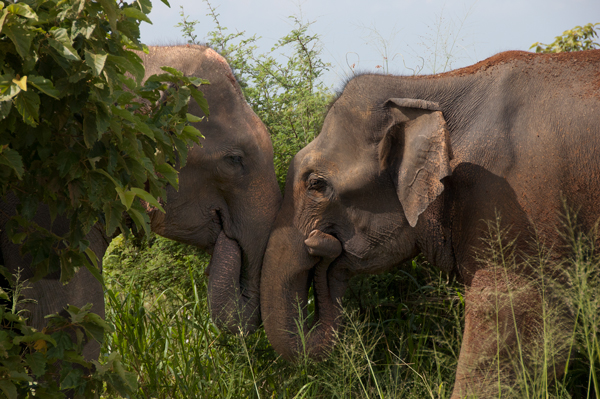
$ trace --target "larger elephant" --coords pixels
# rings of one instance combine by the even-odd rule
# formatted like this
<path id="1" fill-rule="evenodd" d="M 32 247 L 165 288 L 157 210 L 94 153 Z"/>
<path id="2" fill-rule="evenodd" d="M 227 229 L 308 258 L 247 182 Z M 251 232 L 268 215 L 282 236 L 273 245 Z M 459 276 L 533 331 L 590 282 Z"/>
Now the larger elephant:
<path id="1" fill-rule="evenodd" d="M 484 392 L 485 356 L 494 357 L 497 347 L 483 344 L 487 335 L 479 307 L 504 295 L 512 286 L 516 292 L 513 335 L 508 329 L 499 344 L 516 353 L 514 331 L 527 339 L 529 325 L 539 321 L 540 296 L 527 288 L 525 271 L 506 271 L 506 281 L 491 288 L 499 271 L 484 268 L 476 258 L 489 223 L 499 221 L 508 241 L 516 237 L 516 246 L 525 252 L 534 234 L 550 247 L 561 242 L 557 229 L 565 203 L 578 210 L 579 228 L 589 230 L 600 218 L 600 162 L 596 151 L 600 148 L 600 50 L 565 54 L 539 55 L 523 52 L 504 52 L 470 67 L 438 75 L 409 77 L 365 74 L 351 79 L 328 111 L 321 134 L 294 157 L 288 173 L 282 206 L 269 240 L 261 277 L 261 304 L 264 327 L 274 348 L 286 358 L 296 358 L 302 346 L 298 334 L 298 308 L 306 306 L 309 288 L 313 285 L 317 324 L 304 343 L 308 354 L 320 359 L 331 346 L 341 315 L 339 301 L 353 275 L 382 272 L 419 253 L 442 270 L 456 274 L 468 287 L 466 299 L 467 318 L 453 398 Z M 505 311 L 494 322 L 509 322 Z"/>
<path id="2" fill-rule="evenodd" d="M 169 66 L 181 70 L 186 76 L 194 76 L 209 80 L 210 84 L 199 87 L 209 104 L 210 115 L 195 125 L 206 138 L 189 150 L 187 164 L 179 172 L 179 192 L 168 186 L 164 207 L 166 214 L 150 208 L 151 229 L 160 235 L 205 249 L 212 253 L 209 282 L 211 313 L 218 327 L 237 332 L 254 330 L 260 322 L 259 301 L 260 269 L 271 226 L 275 218 L 281 198 L 273 166 L 273 150 L 268 131 L 247 103 L 229 66 L 223 57 L 207 46 L 149 47 L 149 54 L 140 53 L 146 70 L 145 80 L 152 74 L 161 73 L 160 66 Z M 31 324 L 40 329 L 45 325 L 44 315 L 63 311 L 67 303 L 80 307 L 88 303 L 93 303 L 92 311 L 104 316 L 104 299 L 102 285 L 86 270 L 80 270 L 68 285 L 61 285 L 57 272 L 31 285 L 23 294 L 37 302 L 30 316 Z M 18 246 L 11 244 L 3 228 L 0 237 L 0 248 L 3 262 L 13 274 L 21 267 L 21 280 L 33 276 L 28 259 L 20 258 Z M 52 224 L 46 207 L 40 205 L 36 219 L 39 224 L 61 235 L 68 231 L 68 220 L 59 217 Z M 110 241 L 105 235 L 101 226 L 97 224 L 87 237 L 95 254 L 101 260 Z M 8 216 L 14 214 L 16 203 L 14 196 L 8 196 L 0 206 L 0 226 L 4 226 Z M 84 350 L 87 359 L 97 357 L 100 349 L 93 343 Z M 189 112 L 198 116 L 205 116 L 193 99 L 189 106 Z"/>

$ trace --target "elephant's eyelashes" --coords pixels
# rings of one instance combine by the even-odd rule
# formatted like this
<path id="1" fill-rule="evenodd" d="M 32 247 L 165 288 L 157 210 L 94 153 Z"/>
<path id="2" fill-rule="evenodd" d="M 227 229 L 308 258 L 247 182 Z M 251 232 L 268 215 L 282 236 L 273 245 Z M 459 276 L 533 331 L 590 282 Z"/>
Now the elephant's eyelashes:
<path id="1" fill-rule="evenodd" d="M 317 191 L 321 191 L 327 187 L 327 183 L 325 179 L 316 175 L 310 175 L 307 181 L 307 188 L 310 190 Z"/>

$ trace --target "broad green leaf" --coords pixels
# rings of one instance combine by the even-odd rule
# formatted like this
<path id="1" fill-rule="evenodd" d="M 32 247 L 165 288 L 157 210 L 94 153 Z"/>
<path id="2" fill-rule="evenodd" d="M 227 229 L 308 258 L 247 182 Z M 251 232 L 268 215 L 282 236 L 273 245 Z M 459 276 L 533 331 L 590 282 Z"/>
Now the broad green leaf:
<path id="1" fill-rule="evenodd" d="M 73 368 L 67 373 L 60 383 L 60 389 L 65 390 L 75 388 L 82 382 L 84 374 L 82 369 L 77 368 Z"/>
<path id="2" fill-rule="evenodd" d="M 0 101 L 0 120 L 2 120 L 6 118 L 9 114 L 12 107 L 12 101 L 8 100 L 9 101 Z"/>
<path id="3" fill-rule="evenodd" d="M 117 4 L 115 0 L 98 0 L 98 2 L 103 8 L 110 25 L 113 33 L 118 34 L 117 25 Z"/>
<path id="4" fill-rule="evenodd" d="M 68 60 L 72 61 L 76 61 L 81 60 L 76 50 L 72 46 L 72 42 L 65 28 L 54 28 L 50 31 L 55 40 L 49 39 L 50 45 L 58 51 L 62 56 Z"/>
<path id="5" fill-rule="evenodd" d="M 94 75 L 99 76 L 103 69 L 107 58 L 107 53 L 103 53 L 95 54 L 85 49 L 85 60 L 87 64 L 91 69 Z"/>
<path id="6" fill-rule="evenodd" d="M 200 139 L 204 137 L 199 130 L 192 126 L 188 125 L 186 126 L 185 126 L 183 130 L 183 135 L 182 133 L 181 138 L 186 140 L 190 140 L 197 144 L 200 144 Z"/>
<path id="7" fill-rule="evenodd" d="M 88 247 L 85 251 L 85 255 L 86 254 L 88 258 L 92 263 L 88 262 L 84 262 L 85 266 L 96 279 L 104 286 L 104 282 L 103 277 L 98 266 L 96 254 Z"/>
<path id="8" fill-rule="evenodd" d="M 170 165 L 168 164 L 158 164 L 160 165 L 156 165 L 156 171 L 165 177 L 170 184 L 176 189 L 178 189 L 178 178 L 176 170 Z"/>
<path id="9" fill-rule="evenodd" d="M 74 40 L 79 34 L 83 35 L 86 39 L 90 39 L 91 36 L 96 26 L 95 24 L 88 24 L 86 20 L 77 19 L 72 23 L 71 34 L 71 39 Z"/>
<path id="10" fill-rule="evenodd" d="M 103 208 L 104 214 L 105 214 L 106 232 L 108 236 L 112 236 L 115 232 L 116 228 L 120 226 L 122 217 L 122 208 L 116 205 L 121 203 L 111 202 L 105 204 Z"/>
<path id="11" fill-rule="evenodd" d="M 111 105 L 111 110 L 113 114 L 122 118 L 128 121 L 135 123 L 136 119 L 132 112 L 126 109 L 123 109 L 118 107 L 114 105 Z"/>
<path id="12" fill-rule="evenodd" d="M 49 335 L 45 334 L 41 332 L 35 332 L 32 334 L 25 335 L 21 336 L 18 336 L 13 339 L 13 344 L 18 345 L 22 343 L 29 343 L 41 340 L 52 343 L 54 345 L 56 344 L 55 340 Z"/>
<path id="13" fill-rule="evenodd" d="M 154 133 L 147 124 L 138 119 L 135 121 L 135 125 L 138 130 L 146 136 L 152 138 L 150 139 L 155 139 Z"/>
<path id="14" fill-rule="evenodd" d="M 60 283 L 64 284 L 68 283 L 73 277 L 75 273 L 79 267 L 83 266 L 73 251 L 64 251 L 60 256 L 60 267 L 61 271 L 60 276 Z"/>
<path id="15" fill-rule="evenodd" d="M 24 172 L 24 168 L 21 156 L 18 152 L 12 149 L 8 148 L 3 148 L 0 153 L 0 164 L 8 166 L 14 170 L 18 177 L 20 181 Z"/>
<path id="16" fill-rule="evenodd" d="M 189 113 L 186 113 L 186 117 L 188 122 L 193 123 L 200 122 L 203 118 L 204 117 L 199 117 Z"/>
<path id="17" fill-rule="evenodd" d="M 150 229 L 149 220 L 146 220 L 148 216 L 139 212 L 135 209 L 131 208 L 126 211 L 131 217 L 138 227 L 142 227 L 144 230 L 146 234 L 150 234 Z"/>
<path id="18" fill-rule="evenodd" d="M 151 20 L 139 9 L 132 7 L 126 7 L 122 9 L 121 10 L 121 14 L 127 16 L 125 17 L 133 18 L 152 24 Z"/>
<path id="19" fill-rule="evenodd" d="M 27 58 L 30 49 L 33 36 L 30 30 L 25 28 L 21 25 L 19 20 L 15 23 L 8 23 L 3 26 L 2 31 L 6 36 L 8 36 L 13 43 L 19 55 L 23 58 Z M 10 21 L 15 18 L 9 18 Z"/>
<path id="20" fill-rule="evenodd" d="M 172 67 L 164 66 L 163 67 L 162 65 L 161 70 L 168 72 L 172 75 L 176 77 L 180 77 L 184 76 L 182 72 Z"/>
<path id="21" fill-rule="evenodd" d="M 29 75 L 28 78 L 28 82 L 43 93 L 47 95 L 56 99 L 59 99 L 60 95 L 60 91 L 55 88 L 51 80 L 45 78 L 41 76 Z"/>
<path id="22" fill-rule="evenodd" d="M 37 126 L 40 101 L 38 94 L 33 91 L 22 91 L 14 98 L 14 104 L 16 108 L 19 112 L 23 118 L 24 122 L 32 126 Z"/>
<path id="23" fill-rule="evenodd" d="M 0 16 L 0 33 L 2 30 L 2 28 L 4 24 L 6 18 L 8 14 L 8 12 L 5 8 L 2 12 L 2 13 Z M 2 9 L 3 3 L 0 3 L 0 10 Z"/>
<path id="24" fill-rule="evenodd" d="M 191 95 L 204 113 L 205 113 L 205 115 L 209 116 L 209 105 L 202 92 L 194 87 L 190 86 L 189 88 L 191 92 Z"/>
<path id="25" fill-rule="evenodd" d="M 132 188 L 130 191 L 134 193 L 144 201 L 160 210 L 161 212 L 165 213 L 164 209 L 160 204 L 155 197 L 154 197 L 149 193 L 139 188 Z"/>
<path id="26" fill-rule="evenodd" d="M 170 9 L 170 5 L 168 1 L 168 0 L 161 0 L 161 2 L 168 6 Z"/>
<path id="27" fill-rule="evenodd" d="M 45 372 L 46 368 L 46 361 L 45 357 L 42 353 L 38 352 L 33 352 L 35 353 L 25 355 L 26 364 L 28 365 L 32 372 L 34 376 L 38 377 L 42 376 Z"/>
<path id="28" fill-rule="evenodd" d="M 29 19 L 38 20 L 37 14 L 26 4 L 22 3 L 18 3 L 10 5 L 5 9 L 9 12 L 16 15 L 20 15 L 21 16 Z"/>
<path id="29" fill-rule="evenodd" d="M 137 4 L 138 4 L 143 13 L 147 14 L 151 14 L 150 13 L 152 9 L 152 5 L 150 0 L 137 0 Z"/>
<path id="30" fill-rule="evenodd" d="M 133 192 L 129 191 L 125 191 L 120 187 L 115 187 L 116 190 L 120 198 L 122 204 L 125 206 L 126 210 L 129 210 L 133 201 L 134 200 L 136 195 Z"/>
<path id="31" fill-rule="evenodd" d="M 96 120 L 96 116 L 89 112 L 84 112 L 83 129 L 84 142 L 88 148 L 92 148 L 97 140 L 99 139 L 99 133 L 97 127 Z"/>
<path id="32" fill-rule="evenodd" d="M 121 187 L 121 185 L 109 174 L 104 170 L 100 169 L 95 169 L 93 171 L 101 174 L 110 179 L 116 187 Z"/>
<path id="33" fill-rule="evenodd" d="M 17 390 L 16 386 L 9 380 L 7 379 L 3 379 L 1 380 L 0 381 L 0 389 L 8 399 L 17 399 Z"/>
<path id="34" fill-rule="evenodd" d="M 191 93 L 190 92 L 190 88 L 183 86 L 184 87 L 179 87 L 174 95 L 175 103 L 174 107 L 173 108 L 173 112 L 176 113 L 178 112 L 189 103 Z"/>

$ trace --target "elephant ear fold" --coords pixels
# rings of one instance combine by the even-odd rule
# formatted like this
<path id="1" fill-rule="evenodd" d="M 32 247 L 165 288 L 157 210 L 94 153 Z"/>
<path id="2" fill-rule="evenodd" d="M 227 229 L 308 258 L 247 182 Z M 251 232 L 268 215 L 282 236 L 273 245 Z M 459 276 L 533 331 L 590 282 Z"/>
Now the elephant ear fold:
<path id="1" fill-rule="evenodd" d="M 419 99 L 393 98 L 385 102 L 392 116 L 393 121 L 380 143 L 379 152 L 380 167 L 385 168 L 393 165 L 397 178 L 396 190 L 409 224 L 413 227 L 417 224 L 418 216 L 442 193 L 444 186 L 441 180 L 452 173 L 450 162 L 452 155 L 448 129 L 439 104 Z"/>

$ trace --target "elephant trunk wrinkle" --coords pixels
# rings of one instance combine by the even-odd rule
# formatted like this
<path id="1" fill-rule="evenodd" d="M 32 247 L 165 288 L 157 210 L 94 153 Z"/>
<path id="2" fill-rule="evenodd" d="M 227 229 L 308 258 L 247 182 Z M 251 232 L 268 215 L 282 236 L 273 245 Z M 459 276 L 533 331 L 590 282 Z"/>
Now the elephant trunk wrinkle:
<path id="1" fill-rule="evenodd" d="M 210 270 L 208 287 L 211 315 L 214 321 L 220 328 L 225 329 L 233 333 L 238 333 L 241 326 L 243 332 L 254 332 L 259 322 L 260 314 L 258 308 L 258 296 L 245 294 L 240 284 L 242 261 L 242 250 L 236 241 L 228 237 L 223 230 L 219 234 L 209 266 Z"/>

